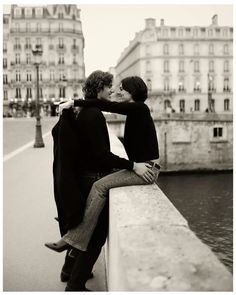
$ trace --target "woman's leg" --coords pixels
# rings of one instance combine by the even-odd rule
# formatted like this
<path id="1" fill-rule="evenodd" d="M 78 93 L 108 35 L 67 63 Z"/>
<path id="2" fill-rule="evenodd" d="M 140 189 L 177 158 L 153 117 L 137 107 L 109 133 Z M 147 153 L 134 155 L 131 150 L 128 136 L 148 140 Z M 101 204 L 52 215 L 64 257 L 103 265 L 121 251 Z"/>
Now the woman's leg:
<path id="1" fill-rule="evenodd" d="M 126 170 L 120 170 L 120 171 L 110 174 L 102 178 L 94 183 L 91 189 L 87 200 L 86 205 L 83 221 L 77 227 L 70 230 L 63 236 L 63 240 L 67 243 L 76 248 L 85 252 L 93 232 L 96 226 L 99 215 L 105 204 L 106 200 L 106 196 L 108 195 L 109 189 L 119 187 L 134 185 L 140 185 L 149 184 L 140 177 L 132 171 Z"/>

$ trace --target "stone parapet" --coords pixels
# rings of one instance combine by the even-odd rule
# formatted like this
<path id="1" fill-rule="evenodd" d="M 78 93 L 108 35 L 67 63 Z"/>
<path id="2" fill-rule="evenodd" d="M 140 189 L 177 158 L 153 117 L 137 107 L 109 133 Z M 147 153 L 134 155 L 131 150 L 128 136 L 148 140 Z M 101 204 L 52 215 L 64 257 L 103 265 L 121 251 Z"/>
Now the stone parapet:
<path id="1" fill-rule="evenodd" d="M 201 242 L 197 237 L 190 229 L 186 220 L 173 205 L 156 184 L 151 185 L 144 185 L 134 186 L 112 189 L 110 192 L 110 219 L 109 238 L 107 250 L 108 280 L 108 287 L 109 291 L 233 291 L 233 281 L 231 273 L 226 268 L 218 259 L 208 246 Z M 118 139 L 110 134 L 113 152 L 121 156 L 125 155 L 123 148 Z"/>

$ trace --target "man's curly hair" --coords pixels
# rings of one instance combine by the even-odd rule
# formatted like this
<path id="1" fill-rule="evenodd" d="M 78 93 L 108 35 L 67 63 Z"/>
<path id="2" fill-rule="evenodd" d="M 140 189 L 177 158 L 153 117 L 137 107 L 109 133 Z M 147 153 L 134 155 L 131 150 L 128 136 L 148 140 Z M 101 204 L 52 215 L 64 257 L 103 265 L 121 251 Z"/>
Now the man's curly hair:
<path id="1" fill-rule="evenodd" d="M 97 95 L 99 91 L 104 89 L 104 86 L 112 86 L 113 75 L 108 72 L 105 72 L 98 70 L 93 72 L 87 78 L 83 87 L 83 91 L 86 99 L 93 98 L 97 98 Z"/>

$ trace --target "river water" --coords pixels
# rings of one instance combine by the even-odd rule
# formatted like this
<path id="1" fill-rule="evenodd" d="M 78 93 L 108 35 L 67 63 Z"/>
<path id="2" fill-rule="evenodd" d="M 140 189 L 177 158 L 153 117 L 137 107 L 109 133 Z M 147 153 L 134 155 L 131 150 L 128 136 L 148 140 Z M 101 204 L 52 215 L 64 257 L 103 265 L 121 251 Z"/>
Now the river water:
<path id="1" fill-rule="evenodd" d="M 157 183 L 162 190 L 179 211 L 187 220 L 192 231 L 206 244 L 207 244 L 218 257 L 227 267 L 232 274 L 233 270 L 233 172 L 223 172 L 221 173 L 217 173 L 169 174 L 161 174 L 158 179 Z"/>

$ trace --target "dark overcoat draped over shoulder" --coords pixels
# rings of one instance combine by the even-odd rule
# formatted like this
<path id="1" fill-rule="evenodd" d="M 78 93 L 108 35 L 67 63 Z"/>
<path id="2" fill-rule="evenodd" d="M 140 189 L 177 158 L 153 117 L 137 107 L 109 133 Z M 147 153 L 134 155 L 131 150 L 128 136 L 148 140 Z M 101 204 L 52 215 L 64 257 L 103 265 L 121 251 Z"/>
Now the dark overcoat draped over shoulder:
<path id="1" fill-rule="evenodd" d="M 60 233 L 64 235 L 68 229 L 72 228 L 79 224 L 82 220 L 86 202 L 86 197 L 81 192 L 78 181 L 80 169 L 80 160 L 82 156 L 80 152 L 80 134 L 78 126 L 78 122 L 72 109 L 72 108 L 64 110 L 58 121 L 52 130 L 53 142 L 53 157 L 54 155 L 53 165 L 54 196 L 58 213 Z"/>

